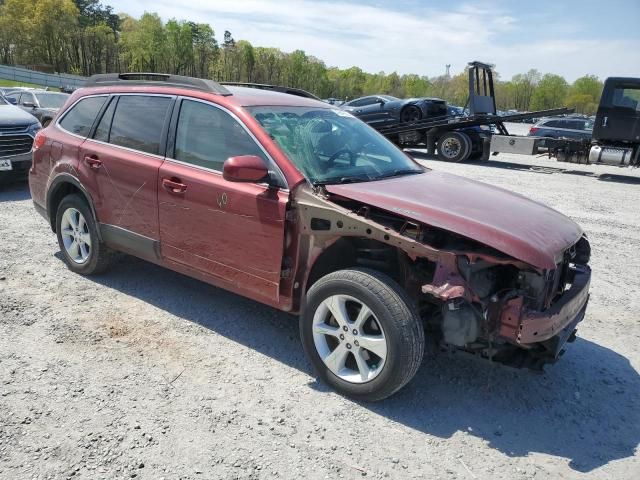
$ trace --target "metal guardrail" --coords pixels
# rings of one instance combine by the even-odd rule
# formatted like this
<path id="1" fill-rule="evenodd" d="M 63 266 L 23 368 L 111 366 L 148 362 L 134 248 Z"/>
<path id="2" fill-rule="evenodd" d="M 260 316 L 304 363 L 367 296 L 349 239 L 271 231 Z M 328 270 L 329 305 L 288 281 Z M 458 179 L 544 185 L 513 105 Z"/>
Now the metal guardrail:
<path id="1" fill-rule="evenodd" d="M 68 88 L 84 87 L 86 81 L 86 77 L 66 74 L 50 74 L 13 66 L 0 65 L 0 79 L 9 80 L 17 82 L 28 83 L 38 85 L 45 87 Z"/>

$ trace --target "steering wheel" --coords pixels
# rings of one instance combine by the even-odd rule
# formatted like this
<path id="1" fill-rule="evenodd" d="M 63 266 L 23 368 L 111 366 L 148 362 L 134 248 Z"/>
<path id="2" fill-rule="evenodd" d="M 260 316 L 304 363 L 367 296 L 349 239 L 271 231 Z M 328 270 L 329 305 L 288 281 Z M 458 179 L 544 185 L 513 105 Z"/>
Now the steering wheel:
<path id="1" fill-rule="evenodd" d="M 356 155 L 350 150 L 346 148 L 343 148 L 334 153 L 328 160 L 326 165 L 327 169 L 332 168 L 337 158 L 344 154 L 348 154 L 350 166 L 355 166 Z"/>

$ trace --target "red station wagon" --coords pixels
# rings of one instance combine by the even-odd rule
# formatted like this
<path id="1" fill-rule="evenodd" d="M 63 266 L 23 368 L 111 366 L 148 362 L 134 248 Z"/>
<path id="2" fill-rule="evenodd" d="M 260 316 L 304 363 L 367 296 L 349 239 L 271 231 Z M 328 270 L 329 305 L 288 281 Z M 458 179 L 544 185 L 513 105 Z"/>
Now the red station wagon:
<path id="1" fill-rule="evenodd" d="M 579 225 L 546 206 L 504 190 L 423 167 L 367 125 L 348 113 L 325 103 L 274 89 L 224 86 L 208 80 L 157 74 L 94 75 L 83 90 L 76 91 L 51 125 L 37 134 L 29 180 L 35 207 L 49 221 L 70 270 L 87 276 L 105 270 L 114 250 L 128 253 L 282 310 L 299 314 L 302 345 L 319 376 L 343 394 L 362 400 L 382 400 L 409 382 L 419 368 L 427 339 L 445 350 L 459 350 L 513 366 L 538 368 L 557 359 L 583 319 L 589 296 L 589 244 Z"/>

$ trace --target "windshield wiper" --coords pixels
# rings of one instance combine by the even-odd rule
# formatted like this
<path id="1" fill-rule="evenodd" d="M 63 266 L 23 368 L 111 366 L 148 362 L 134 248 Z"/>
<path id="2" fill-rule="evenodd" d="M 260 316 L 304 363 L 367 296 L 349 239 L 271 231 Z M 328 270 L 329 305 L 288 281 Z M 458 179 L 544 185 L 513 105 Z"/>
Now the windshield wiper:
<path id="1" fill-rule="evenodd" d="M 406 175 L 424 173 L 424 170 L 408 169 L 396 169 L 389 172 L 387 172 L 378 176 L 377 179 L 393 177 L 402 175 Z"/>
<path id="2" fill-rule="evenodd" d="M 315 183 L 316 185 L 339 184 L 355 183 L 362 182 L 367 182 L 375 179 L 368 176 L 354 176 L 348 177 L 334 177 L 323 180 Z"/>

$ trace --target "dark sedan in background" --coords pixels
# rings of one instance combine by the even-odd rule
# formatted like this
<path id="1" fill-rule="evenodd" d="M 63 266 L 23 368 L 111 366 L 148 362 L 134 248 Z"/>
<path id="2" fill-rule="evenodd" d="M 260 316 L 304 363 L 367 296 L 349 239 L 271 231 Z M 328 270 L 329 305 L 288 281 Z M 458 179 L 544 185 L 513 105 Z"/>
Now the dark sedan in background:
<path id="1" fill-rule="evenodd" d="M 401 99 L 387 95 L 373 95 L 355 99 L 344 104 L 340 107 L 374 127 L 379 126 L 413 122 L 428 118 L 443 117 L 447 115 L 447 103 L 443 100 L 435 98 L 423 98 Z"/>
<path id="2" fill-rule="evenodd" d="M 553 118 L 543 118 L 530 128 L 528 135 L 529 136 L 556 138 L 569 138 L 590 140 L 592 136 L 594 122 L 590 119 L 586 118 L 572 117 L 557 117 Z"/>
<path id="3" fill-rule="evenodd" d="M 14 99 L 17 105 L 24 110 L 36 117 L 45 128 L 51 121 L 58 111 L 64 104 L 70 95 L 65 93 L 52 92 L 43 90 L 25 90 L 10 92 L 5 95 L 8 100 Z"/>

